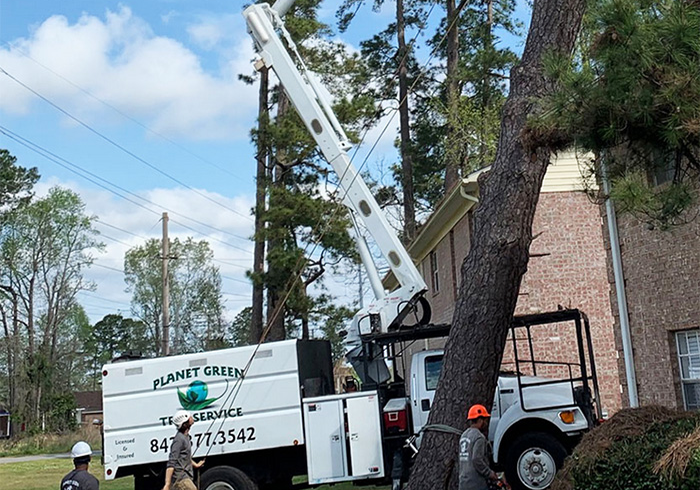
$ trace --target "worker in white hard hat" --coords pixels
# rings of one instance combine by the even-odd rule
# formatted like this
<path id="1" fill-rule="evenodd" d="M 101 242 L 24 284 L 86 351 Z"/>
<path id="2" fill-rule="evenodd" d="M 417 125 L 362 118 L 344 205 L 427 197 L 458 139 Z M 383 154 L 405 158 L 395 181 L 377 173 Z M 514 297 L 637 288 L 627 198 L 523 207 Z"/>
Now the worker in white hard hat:
<path id="1" fill-rule="evenodd" d="M 168 462 L 166 467 L 165 484 L 162 490 L 170 490 L 171 486 L 173 490 L 196 490 L 194 479 L 193 468 L 201 468 L 204 464 L 204 459 L 199 462 L 192 461 L 191 448 L 191 442 L 188 435 L 194 420 L 190 413 L 184 410 L 179 410 L 172 416 L 172 423 L 177 427 L 177 432 L 171 444 Z"/>
<path id="2" fill-rule="evenodd" d="M 91 460 L 92 450 L 88 443 L 79 440 L 72 448 L 71 455 L 73 459 L 74 469 L 63 478 L 61 482 L 61 490 L 99 490 L 99 483 L 96 477 L 88 473 L 88 467 Z"/>

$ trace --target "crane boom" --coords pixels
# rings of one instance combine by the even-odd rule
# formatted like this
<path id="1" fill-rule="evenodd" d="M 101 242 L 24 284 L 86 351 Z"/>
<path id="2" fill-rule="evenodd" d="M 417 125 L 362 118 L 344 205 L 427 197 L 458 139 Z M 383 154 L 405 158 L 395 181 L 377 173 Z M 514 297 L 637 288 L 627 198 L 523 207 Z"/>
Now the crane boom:
<path id="1" fill-rule="evenodd" d="M 273 69 L 301 118 L 318 145 L 324 157 L 338 175 L 340 188 L 343 192 L 343 204 L 350 210 L 353 221 L 360 220 L 372 237 L 400 285 L 398 289 L 388 294 L 383 289 L 377 268 L 357 227 L 356 232 L 360 256 L 371 282 L 376 299 L 356 314 L 346 341 L 359 343 L 360 335 L 383 332 L 400 327 L 404 317 L 421 303 L 423 310 L 422 323 L 427 323 L 429 308 L 422 296 L 428 288 L 407 251 L 388 222 L 365 182 L 352 162 L 347 152 L 351 146 L 326 97 L 309 72 L 281 18 L 291 6 L 294 0 L 279 0 L 273 7 L 263 3 L 251 5 L 243 13 L 260 59 L 256 63 L 256 69 L 264 67 Z"/>

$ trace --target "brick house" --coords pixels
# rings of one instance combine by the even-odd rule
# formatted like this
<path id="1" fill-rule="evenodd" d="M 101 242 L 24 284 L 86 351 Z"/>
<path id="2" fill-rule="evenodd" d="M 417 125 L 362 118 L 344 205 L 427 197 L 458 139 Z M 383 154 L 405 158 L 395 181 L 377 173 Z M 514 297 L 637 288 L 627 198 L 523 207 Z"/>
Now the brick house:
<path id="1" fill-rule="evenodd" d="M 700 302 L 700 219 L 700 205 L 696 205 L 687 212 L 688 223 L 666 230 L 653 228 L 630 214 L 618 214 L 616 219 L 625 294 L 639 405 L 659 404 L 669 407 L 700 409 L 700 318 L 698 314 Z M 611 294 L 611 300 L 615 319 L 617 343 L 621 346 L 620 321 L 616 294 Z M 624 393 L 623 401 L 628 405 L 627 377 L 621 376 Z M 618 366 L 621 374 L 625 373 L 622 355 Z M 615 281 L 611 266 L 610 281 L 614 287 Z M 611 250 L 608 246 L 609 259 L 612 263 Z M 610 239 L 606 229 L 606 240 Z"/>
<path id="2" fill-rule="evenodd" d="M 76 418 L 79 425 L 93 425 L 97 419 L 102 423 L 103 417 L 103 411 L 102 394 L 101 389 L 97 391 L 93 391 L 75 392 L 74 395 L 76 402 Z"/>
<path id="3" fill-rule="evenodd" d="M 621 407 L 620 372 L 615 337 L 602 222 L 599 207 L 582 191 L 581 174 L 576 156 L 572 153 L 566 153 L 553 160 L 545 177 L 534 220 L 530 262 L 522 283 L 516 313 L 523 314 L 556 310 L 560 307 L 578 308 L 587 313 L 590 320 L 603 409 L 611 414 Z M 466 178 L 439 203 L 434 212 L 420 229 L 416 238 L 408 248 L 429 288 L 426 297 L 431 303 L 434 323 L 450 323 L 461 280 L 461 265 L 468 252 L 472 238 L 471 227 L 472 214 L 478 202 L 478 180 L 479 171 Z M 564 334 L 554 326 L 535 339 L 537 352 L 547 352 L 547 360 L 572 362 L 578 359 L 572 333 Z M 442 347 L 444 339 L 419 341 L 412 349 L 424 349 Z M 394 279 L 390 276 L 385 279 L 385 286 L 392 289 Z M 504 364 L 510 355 L 507 349 L 504 355 Z"/>

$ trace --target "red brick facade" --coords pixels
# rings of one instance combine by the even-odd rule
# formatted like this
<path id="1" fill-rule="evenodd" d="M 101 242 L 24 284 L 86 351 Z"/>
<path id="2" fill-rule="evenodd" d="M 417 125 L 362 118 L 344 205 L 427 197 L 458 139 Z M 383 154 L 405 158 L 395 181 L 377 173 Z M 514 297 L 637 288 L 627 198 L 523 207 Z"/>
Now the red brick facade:
<path id="1" fill-rule="evenodd" d="M 700 221 L 697 217 L 700 212 L 700 205 L 688 212 L 690 222 L 666 231 L 655 229 L 629 215 L 617 215 L 620 245 L 639 400 L 640 405 L 659 404 L 669 407 L 684 408 L 676 341 L 676 332 L 700 329 L 700 317 L 698 313 L 700 302 Z M 611 297 L 615 316 L 617 343 L 621 345 L 617 304 L 614 293 Z M 628 403 L 625 377 L 621 376 L 625 391 L 623 402 Z M 624 375 L 622 355 L 619 364 L 619 372 Z M 610 283 L 615 285 L 611 268 L 609 274 Z"/>
<path id="2" fill-rule="evenodd" d="M 587 313 L 590 320 L 603 409 L 611 414 L 621 407 L 620 381 L 608 279 L 602 225 L 599 209 L 583 192 L 547 192 L 541 194 L 533 226 L 533 235 L 537 237 L 531 247 L 532 258 L 522 284 L 517 312 L 521 314 L 555 310 L 560 306 L 567 308 L 578 308 Z M 453 226 L 448 234 L 437 243 L 418 265 L 429 287 L 427 297 L 433 306 L 433 323 L 451 323 L 459 283 L 461 265 L 468 251 L 470 242 L 469 223 L 472 213 L 467 213 Z M 538 329 L 535 348 L 535 358 L 561 362 L 573 362 L 578 359 L 573 329 L 563 332 L 556 326 Z M 437 265 L 438 291 L 435 290 L 430 256 L 433 252 L 438 261 L 432 261 L 432 266 Z M 432 348 L 440 345 L 439 341 L 424 341 L 417 348 Z M 507 349 L 504 360 L 511 357 Z"/>

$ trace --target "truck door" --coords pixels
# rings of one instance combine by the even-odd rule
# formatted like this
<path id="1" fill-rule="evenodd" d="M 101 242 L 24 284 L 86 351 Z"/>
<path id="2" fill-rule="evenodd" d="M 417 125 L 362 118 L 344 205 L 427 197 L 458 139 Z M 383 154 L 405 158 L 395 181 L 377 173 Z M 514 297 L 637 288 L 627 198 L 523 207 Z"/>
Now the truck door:
<path id="1" fill-rule="evenodd" d="M 433 402 L 436 389 L 442 366 L 443 356 L 442 352 L 431 354 L 419 353 L 414 356 L 411 375 L 412 379 L 411 386 L 411 395 L 414 432 L 418 433 L 423 426 L 427 423 L 429 412 Z"/>

